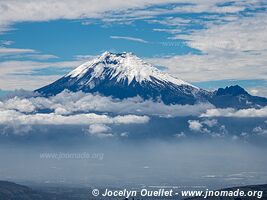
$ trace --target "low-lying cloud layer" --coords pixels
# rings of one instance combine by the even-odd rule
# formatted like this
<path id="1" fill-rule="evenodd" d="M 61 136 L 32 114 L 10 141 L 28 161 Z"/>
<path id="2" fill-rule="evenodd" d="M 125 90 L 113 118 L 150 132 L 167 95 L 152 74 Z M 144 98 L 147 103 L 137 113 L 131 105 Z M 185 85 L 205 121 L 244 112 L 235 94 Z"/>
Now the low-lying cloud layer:
<path id="1" fill-rule="evenodd" d="M 10 97 L 5 98 L 0 101 L 0 124 L 12 129 L 15 134 L 22 134 L 27 133 L 32 130 L 31 125 L 89 125 L 88 133 L 92 135 L 96 135 L 101 137 L 112 136 L 112 134 L 107 132 L 112 130 L 107 125 L 139 124 L 148 123 L 150 118 L 142 113 L 138 114 L 133 114 L 123 111 L 123 107 L 130 106 L 131 102 L 133 105 L 135 101 L 123 102 L 120 106 L 120 102 L 107 97 L 102 97 L 98 95 L 85 94 L 81 92 L 77 93 L 70 93 L 66 91 L 56 96 L 48 98 L 35 96 L 35 94 L 19 91 L 17 95 L 10 95 Z M 117 110 L 123 112 L 114 112 Z"/>
<path id="2" fill-rule="evenodd" d="M 58 95 L 47 98 L 43 97 L 38 97 L 24 98 L 16 97 L 5 100 L 0 103 L 0 109 L 7 109 L 16 110 L 20 112 L 26 113 L 30 113 L 37 112 L 41 110 L 49 110 L 54 113 L 60 115 L 70 115 L 75 113 L 102 112 L 106 112 L 120 114 L 124 114 L 147 115 L 164 117 L 187 116 L 197 116 L 204 112 L 208 109 L 215 108 L 210 104 L 182 105 L 166 105 L 161 102 L 153 102 L 149 100 L 145 101 L 139 97 L 129 98 L 124 100 L 114 99 L 110 97 L 104 97 L 99 95 L 91 94 L 86 94 L 82 92 L 73 93 L 68 91 L 64 91 Z"/>
<path id="3" fill-rule="evenodd" d="M 128 115 L 111 117 L 107 115 L 100 115 L 93 113 L 82 114 L 66 115 L 62 115 L 54 113 L 50 113 L 46 114 L 42 113 L 28 114 L 24 114 L 17 111 L 11 110 L 7 110 L 5 111 L 0 111 L 1 115 L 0 120 L 0 124 L 5 124 L 13 122 L 20 124 L 27 124 L 36 125 L 34 124 L 43 125 L 50 125 L 48 124 L 57 125 L 67 125 L 65 124 L 74 125 L 82 125 L 102 123 L 107 124 L 122 124 L 141 123 L 145 123 L 149 121 L 149 117 L 145 116 Z"/>
<path id="4" fill-rule="evenodd" d="M 176 137 L 184 137 L 187 135 L 183 132 L 200 133 L 203 135 L 215 137 L 222 137 L 228 133 L 228 128 L 223 121 L 214 118 L 222 117 L 241 118 L 246 118 L 267 117 L 267 107 L 256 109 L 254 108 L 237 110 L 232 108 L 221 109 L 217 108 L 210 104 L 182 105 L 166 105 L 161 102 L 154 102 L 150 100 L 144 100 L 140 97 L 129 98 L 124 100 L 114 99 L 111 97 L 106 97 L 96 94 L 88 94 L 81 92 L 74 92 L 64 91 L 56 96 L 46 97 L 37 96 L 36 94 L 27 92 L 20 91 L 5 98 L 0 99 L 0 124 L 5 127 L 0 134 L 5 134 L 6 130 L 11 129 L 14 134 L 26 134 L 33 130 L 31 126 L 38 125 L 74 125 L 89 126 L 82 131 L 87 135 L 102 137 L 112 137 L 116 135 L 121 135 L 121 131 L 114 133 L 114 125 L 145 124 L 155 118 L 162 120 L 167 120 L 172 120 L 181 117 L 186 121 L 185 129 L 180 129 L 175 126 L 168 128 L 179 134 Z M 266 135 L 265 126 L 260 123 L 256 123 L 250 131 L 258 135 Z M 184 123 L 181 121 L 177 120 L 177 123 Z"/>
<path id="5" fill-rule="evenodd" d="M 247 117 L 245 118 L 254 117 L 267 117 L 267 106 L 264 107 L 259 109 L 257 109 L 253 108 L 236 110 L 232 108 L 222 109 L 214 108 L 216 109 L 208 109 L 205 113 L 201 114 L 201 117 Z"/>
<path id="6" fill-rule="evenodd" d="M 17 116 L 16 120 L 22 121 L 25 123 L 31 122 L 32 118 L 32 122 L 45 123 L 49 124 L 51 118 L 51 124 L 56 123 L 62 119 L 65 123 L 70 123 L 64 119 L 69 119 L 76 125 L 76 118 L 89 119 L 94 118 L 103 119 L 103 116 L 108 116 L 108 114 L 102 115 L 98 115 L 94 113 L 108 113 L 112 115 L 127 115 L 132 117 L 135 116 L 154 116 L 168 118 L 180 116 L 215 117 L 267 117 L 267 107 L 263 107 L 258 109 L 254 108 L 235 110 L 237 109 L 229 108 L 224 109 L 216 108 L 212 105 L 207 103 L 203 103 L 194 105 L 166 105 L 161 102 L 154 102 L 150 100 L 144 100 L 140 97 L 129 98 L 123 100 L 106 97 L 96 94 L 88 94 L 81 92 L 74 92 L 64 91 L 57 95 L 48 98 L 39 96 L 26 92 L 24 93 L 20 91 L 17 95 L 11 96 L 0 101 L 1 122 L 5 122 L 4 116 Z M 80 122 L 78 119 L 77 123 L 88 123 L 87 120 Z M 139 118 L 136 118 L 137 123 Z M 41 118 L 45 118 L 42 121 Z"/>

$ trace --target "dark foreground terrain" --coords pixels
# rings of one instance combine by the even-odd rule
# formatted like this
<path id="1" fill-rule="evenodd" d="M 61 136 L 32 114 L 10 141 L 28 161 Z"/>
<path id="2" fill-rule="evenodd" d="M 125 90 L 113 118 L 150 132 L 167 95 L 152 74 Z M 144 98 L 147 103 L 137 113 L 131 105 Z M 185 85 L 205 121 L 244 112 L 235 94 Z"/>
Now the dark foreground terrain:
<path id="1" fill-rule="evenodd" d="M 0 181 L 0 200 L 80 200 L 97 199 L 101 199 L 91 195 L 91 188 L 81 188 L 61 187 L 57 186 L 45 187 L 40 187 L 40 186 L 32 188 L 22 185 L 11 182 L 5 181 Z M 263 191 L 263 195 L 261 199 L 266 200 L 267 198 L 267 184 L 263 185 L 258 185 L 239 187 L 224 189 L 225 190 L 234 190 L 239 188 L 240 190 L 247 191 L 251 190 L 254 191 Z M 211 197 L 206 199 L 215 200 L 247 200 L 260 199 L 256 197 L 248 197 L 244 198 L 238 197 L 233 198 L 227 197 Z M 135 197 L 128 200 L 143 199 L 152 199 L 150 198 L 141 198 Z M 203 198 L 189 198 L 194 200 L 201 199 L 205 199 Z M 118 198 L 108 198 L 111 199 L 120 199 Z M 180 199 L 176 197 L 175 199 Z M 156 198 L 151 198 L 154 199 Z"/>
<path id="2" fill-rule="evenodd" d="M 51 188 L 43 188 L 41 189 L 37 188 L 33 189 L 29 187 L 10 182 L 4 181 L 0 181 L 0 200 L 62 200 L 80 200 L 89 199 L 88 196 L 88 189 L 65 188 L 59 188 L 55 187 Z"/>

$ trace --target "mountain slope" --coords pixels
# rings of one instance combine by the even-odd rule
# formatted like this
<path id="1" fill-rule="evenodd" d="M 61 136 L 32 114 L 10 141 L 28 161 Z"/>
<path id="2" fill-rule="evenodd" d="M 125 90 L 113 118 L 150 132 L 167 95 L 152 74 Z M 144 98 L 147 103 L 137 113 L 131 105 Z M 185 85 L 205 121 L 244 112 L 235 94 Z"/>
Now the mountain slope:
<path id="1" fill-rule="evenodd" d="M 57 186 L 53 184 L 51 185 L 45 186 L 39 185 L 33 186 L 33 188 L 26 186 L 7 181 L 0 181 L 0 200 L 81 200 L 96 199 L 88 193 L 88 188 L 82 188 L 70 187 L 66 186 L 66 187 L 59 185 Z"/>
<path id="2" fill-rule="evenodd" d="M 237 85 L 233 86 L 232 86 L 224 88 L 220 88 L 216 91 L 214 93 L 210 99 L 209 100 L 210 102 L 218 107 L 224 108 L 228 107 L 232 107 L 237 109 L 252 108 L 250 107 L 257 108 L 267 105 L 267 99 L 263 97 L 259 97 L 250 95 L 250 94 L 241 87 Z"/>
<path id="3" fill-rule="evenodd" d="M 0 199 L 3 200 L 45 200 L 52 199 L 47 197 L 49 196 L 41 192 L 35 191 L 28 187 L 10 182 L 4 181 L 0 181 Z"/>
<path id="4" fill-rule="evenodd" d="M 37 90 L 35 91 L 45 96 L 55 95 L 66 89 L 73 92 L 82 91 L 88 93 L 99 93 L 105 96 L 110 96 L 121 99 L 138 96 L 142 97 L 144 99 L 151 99 L 155 101 L 161 101 L 167 104 L 195 104 L 199 102 L 209 102 L 213 104 L 217 107 L 224 108 L 229 107 L 238 108 L 247 108 L 265 106 L 267 105 L 267 99 L 250 95 L 244 89 L 239 86 L 226 87 L 225 89 L 221 88 L 214 92 L 207 91 L 192 85 L 180 79 L 175 78 L 159 70 L 150 64 L 145 62 L 133 54 L 131 53 L 120 53 L 118 54 L 106 52 L 100 56 L 92 60 L 81 65 L 66 75 L 51 84 Z"/>
<path id="5" fill-rule="evenodd" d="M 155 100 L 160 99 L 167 104 L 193 104 L 202 99 L 204 100 L 209 93 L 192 85 L 182 80 L 173 77 L 167 74 L 162 72 L 150 64 L 146 63 L 136 56 L 130 53 L 123 53 L 117 54 L 106 52 L 101 56 L 78 67 L 60 79 L 49 85 L 37 90 L 37 92 L 48 96 L 57 94 L 66 89 L 74 92 L 78 91 L 89 92 L 97 92 L 106 96 L 112 96 L 120 99 L 137 96 L 140 96 L 145 99 L 151 99 Z"/>

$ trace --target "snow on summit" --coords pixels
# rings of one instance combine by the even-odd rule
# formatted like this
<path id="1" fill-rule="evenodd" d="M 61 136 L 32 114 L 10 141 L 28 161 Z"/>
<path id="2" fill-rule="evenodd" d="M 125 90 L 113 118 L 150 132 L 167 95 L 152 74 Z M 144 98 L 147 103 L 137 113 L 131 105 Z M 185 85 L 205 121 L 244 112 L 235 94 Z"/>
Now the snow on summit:
<path id="1" fill-rule="evenodd" d="M 242 88 L 238 86 L 223 88 L 213 92 L 204 90 L 196 87 L 182 80 L 175 78 L 168 74 L 161 71 L 152 65 L 144 61 L 131 53 L 114 53 L 106 52 L 94 59 L 79 66 L 71 72 L 52 83 L 36 90 L 35 91 L 44 96 L 52 96 L 60 93 L 65 90 L 73 92 L 81 91 L 85 93 L 99 94 L 103 96 L 110 96 L 113 98 L 124 99 L 138 96 L 145 100 L 161 101 L 165 104 L 174 104 L 191 105 L 199 103 L 210 103 L 218 107 L 226 108 L 230 107 L 239 108 L 243 108 L 263 106 L 267 106 L 267 99 L 250 95 Z M 246 103 L 248 102 L 253 102 L 250 104 Z"/>
<path id="2" fill-rule="evenodd" d="M 183 104 L 193 104 L 204 98 L 207 94 L 206 91 L 200 89 L 182 80 L 175 78 L 168 74 L 161 71 L 152 65 L 142 60 L 132 53 L 114 53 L 106 52 L 94 59 L 81 65 L 66 75 L 54 82 L 37 90 L 38 93 L 48 96 L 58 94 L 64 90 L 68 90 L 74 92 L 81 91 L 87 93 L 97 93 L 106 96 L 111 96 L 115 98 L 122 99 L 139 96 L 144 99 L 151 99 L 156 102 L 160 100 L 167 104 L 174 104 L 178 103 Z"/>
<path id="3" fill-rule="evenodd" d="M 135 79 L 136 82 L 141 83 L 144 81 L 152 81 L 151 77 L 156 78 L 153 80 L 157 80 L 165 82 L 170 82 L 176 85 L 188 85 L 192 86 L 192 85 L 182 80 L 173 77 L 159 70 L 150 64 L 142 60 L 132 53 L 121 53 L 117 54 L 108 52 L 105 52 L 100 56 L 79 66 L 64 77 L 68 77 L 80 79 L 84 77 L 89 71 L 92 75 L 89 79 L 86 84 L 90 85 L 94 79 L 105 79 L 108 75 L 109 79 L 114 79 L 118 82 L 122 81 L 123 82 L 127 81 L 128 86 Z"/>

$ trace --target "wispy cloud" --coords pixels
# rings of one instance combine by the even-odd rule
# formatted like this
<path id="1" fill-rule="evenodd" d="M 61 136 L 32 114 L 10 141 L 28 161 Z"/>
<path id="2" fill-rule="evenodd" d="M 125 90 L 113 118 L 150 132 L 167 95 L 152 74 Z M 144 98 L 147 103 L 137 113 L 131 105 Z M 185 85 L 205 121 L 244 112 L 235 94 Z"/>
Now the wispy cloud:
<path id="1" fill-rule="evenodd" d="M 131 41 L 143 43 L 149 43 L 149 42 L 143 39 L 134 37 L 120 36 L 110 36 L 111 39 L 119 39 Z"/>
<path id="2" fill-rule="evenodd" d="M 19 59 L 21 58 L 41 60 L 45 60 L 58 58 L 57 56 L 49 54 L 43 54 L 36 50 L 32 49 L 17 48 L 13 48 L 5 47 L 15 43 L 12 41 L 0 41 L 0 58 L 11 59 Z M 1 45 L 2 43 L 2 47 Z"/>
<path id="3" fill-rule="evenodd" d="M 261 79 L 266 80 L 266 75 L 267 71 L 266 64 L 267 51 L 262 51 L 257 53 L 249 52 L 240 52 L 232 53 L 228 51 L 220 52 L 214 52 L 207 54 L 195 55 L 191 54 L 161 57 L 147 58 L 146 60 L 151 63 L 162 66 L 166 67 L 166 72 L 167 72 L 179 78 L 183 78 L 185 80 L 189 82 L 214 81 L 215 80 L 234 80 Z"/>
<path id="4" fill-rule="evenodd" d="M 199 50 L 203 54 L 192 54 L 171 56 L 149 59 L 147 60 L 155 64 L 165 66 L 168 72 L 178 77 L 182 77 L 189 82 L 195 82 L 219 80 L 234 79 L 238 80 L 253 79 L 261 79 L 266 80 L 267 69 L 266 67 L 267 63 L 266 59 L 267 55 L 267 40 L 265 36 L 267 31 L 267 13 L 259 13 L 246 17 L 239 17 L 233 21 L 217 23 L 217 21 L 208 23 L 205 29 L 198 30 L 186 35 L 184 34 L 171 33 L 175 36 L 170 40 L 169 44 L 172 45 L 180 44 L 176 39 L 183 39 L 189 47 Z"/>
<path id="5" fill-rule="evenodd" d="M 5 55 L 11 54 L 15 54 L 30 53 L 35 53 L 36 51 L 32 49 L 25 49 L 13 48 L 9 48 L 3 47 L 1 48 L 0 46 L 0 54 Z"/>
<path id="6" fill-rule="evenodd" d="M 82 60 L 86 61 L 94 59 L 96 56 L 92 55 L 76 55 L 74 58 L 78 60 Z"/>
<path id="7" fill-rule="evenodd" d="M 8 46 L 14 44 L 14 41 L 8 40 L 1 40 L 0 42 L 0 46 Z"/>
<path id="8" fill-rule="evenodd" d="M 255 14 L 250 17 L 241 17 L 236 20 L 232 22 L 223 23 L 219 24 L 213 23 L 209 23 L 206 29 L 196 31 L 189 35 L 176 35 L 176 39 L 185 39 L 190 47 L 195 48 L 207 53 L 211 53 L 214 51 L 242 52 L 249 51 L 259 51 L 266 50 L 267 44 L 267 40 L 265 36 L 267 29 L 267 23 L 266 21 L 267 17 L 266 13 Z"/>
<path id="9" fill-rule="evenodd" d="M 74 19 L 101 18 L 105 16 L 107 12 L 111 11 L 111 12 L 136 8 L 140 8 L 152 5 L 163 4 L 176 1 L 172 0 L 150 0 L 146 1 L 136 0 L 125 1 L 123 0 L 111 1 L 107 4 L 105 0 L 93 0 L 85 1 L 87 0 L 69 1 L 71 0 L 63 1 L 58 1 L 46 0 L 39 2 L 32 0 L 28 0 L 24 1 L 5 1 L 1 2 L 1 14 L 0 31 L 7 31 L 9 28 L 9 26 L 17 22 L 47 21 L 61 19 Z"/>
<path id="10" fill-rule="evenodd" d="M 9 26 L 17 22 L 34 21 L 45 21 L 61 19 L 80 19 L 97 18 L 107 22 L 115 21 L 119 22 L 140 19 L 152 18 L 158 15 L 180 13 L 201 13 L 205 12 L 212 13 L 237 13 L 244 10 L 248 7 L 252 9 L 260 5 L 263 2 L 259 0 L 252 1 L 248 3 L 244 1 L 239 1 L 235 0 L 231 5 L 223 5 L 223 3 L 229 1 L 213 0 L 204 1 L 192 0 L 187 1 L 183 0 L 146 0 L 148 1 L 136 0 L 125 1 L 123 0 L 111 1 L 107 4 L 105 0 L 91 0 L 87 1 L 83 0 L 71 1 L 56 1 L 46 0 L 39 2 L 32 0 L 28 0 L 26 1 L 3 1 L 1 8 L 1 17 L 0 30 L 4 31 L 8 29 Z M 172 2 L 174 6 L 168 7 L 152 7 L 155 6 L 165 5 Z"/>
<path id="11" fill-rule="evenodd" d="M 35 70 L 49 68 L 53 67 L 60 68 L 73 68 L 78 66 L 84 62 L 80 60 L 69 61 L 55 62 L 25 61 L 12 60 L 0 62 L 0 83 L 1 89 L 7 90 L 11 90 L 23 88 L 25 89 L 32 90 L 43 86 L 52 82 L 59 78 L 60 78 L 61 74 L 57 75 L 37 76 L 39 75 L 31 76 L 34 74 Z"/>

